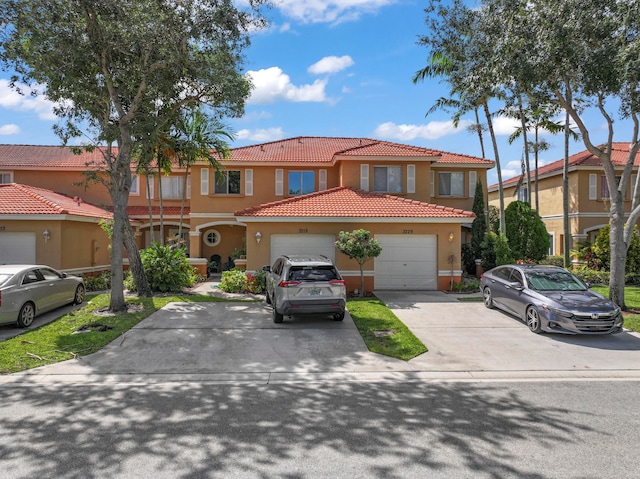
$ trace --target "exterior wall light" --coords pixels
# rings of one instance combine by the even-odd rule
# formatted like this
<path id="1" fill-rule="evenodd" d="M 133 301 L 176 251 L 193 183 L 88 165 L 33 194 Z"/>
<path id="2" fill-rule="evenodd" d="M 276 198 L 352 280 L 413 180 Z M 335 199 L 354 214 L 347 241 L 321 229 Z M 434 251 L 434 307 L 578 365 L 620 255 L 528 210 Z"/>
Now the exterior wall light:
<path id="1" fill-rule="evenodd" d="M 262 236 L 262 235 L 259 231 L 255 233 L 256 242 L 259 244 L 261 240 Z"/>
<path id="2" fill-rule="evenodd" d="M 452 232 L 450 232 L 448 236 L 448 241 L 451 243 L 453 241 L 454 237 L 454 233 Z"/>
<path id="3" fill-rule="evenodd" d="M 45 242 L 48 242 L 51 237 L 51 235 L 48 229 L 45 229 L 43 233 L 43 235 Z"/>

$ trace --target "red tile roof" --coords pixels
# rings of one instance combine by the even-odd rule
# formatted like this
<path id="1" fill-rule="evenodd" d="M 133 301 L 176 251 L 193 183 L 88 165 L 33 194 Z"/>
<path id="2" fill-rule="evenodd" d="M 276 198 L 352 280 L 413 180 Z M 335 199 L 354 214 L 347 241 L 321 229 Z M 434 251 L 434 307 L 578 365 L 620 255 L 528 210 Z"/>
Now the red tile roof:
<path id="1" fill-rule="evenodd" d="M 593 167 L 600 168 L 602 165 L 600 159 L 586 150 L 569 157 L 569 168 L 582 167 Z M 618 142 L 612 144 L 611 160 L 614 166 L 622 168 L 626 163 L 630 147 L 630 143 Z M 564 159 L 562 159 L 538 168 L 538 176 L 562 174 L 564 163 Z M 505 187 L 514 185 L 518 182 L 520 175 L 502 182 Z M 640 166 L 640 153 L 637 153 L 634 163 L 635 166 Z M 490 189 L 497 188 L 497 184 L 489 186 Z"/>
<path id="2" fill-rule="evenodd" d="M 127 206 L 127 212 L 130 217 L 144 218 L 149 216 L 149 210 L 148 206 Z M 180 206 L 163 206 L 162 210 L 163 216 L 174 216 L 179 217 L 180 213 Z M 160 206 L 152 206 L 152 212 L 153 216 L 160 216 Z M 183 212 L 185 219 L 190 213 L 190 209 L 186 204 Z"/>
<path id="3" fill-rule="evenodd" d="M 374 218 L 451 218 L 467 219 L 476 216 L 471 212 L 384 194 L 364 191 L 346 187 L 336 187 L 331 189 L 261 205 L 235 212 L 235 216 L 246 217 L 293 217 Z"/>
<path id="4" fill-rule="evenodd" d="M 269 164 L 296 163 L 324 163 L 331 164 L 341 157 L 367 156 L 376 157 L 422 158 L 439 163 L 448 163 L 481 165 L 489 168 L 494 165 L 494 161 L 403 144 L 365 138 L 298 137 L 288 139 L 231 149 L 231 158 L 222 161 L 223 164 L 241 162 Z M 101 149 L 97 148 L 92 152 L 73 153 L 70 148 L 57 146 L 0 145 L 0 168 L 68 168 L 86 170 L 88 165 L 102 164 L 104 160 Z M 117 155 L 117 146 L 112 151 Z"/>
<path id="5" fill-rule="evenodd" d="M 66 196 L 44 189 L 20 184 L 12 183 L 10 184 L 0 184 L 0 215 L 72 215 L 99 218 L 111 218 L 112 214 L 101 208 L 84 202 L 79 199 Z"/>

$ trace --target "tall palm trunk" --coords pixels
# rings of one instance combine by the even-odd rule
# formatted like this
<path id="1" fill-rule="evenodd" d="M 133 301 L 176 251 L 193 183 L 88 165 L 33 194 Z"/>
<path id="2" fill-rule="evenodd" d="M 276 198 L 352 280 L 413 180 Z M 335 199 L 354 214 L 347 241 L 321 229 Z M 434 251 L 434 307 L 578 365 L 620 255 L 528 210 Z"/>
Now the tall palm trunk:
<path id="1" fill-rule="evenodd" d="M 500 232 L 504 235 L 506 230 L 505 221 L 504 194 L 502 176 L 497 140 L 493 126 L 488 104 L 486 100 L 482 103 L 487 121 L 489 131 L 493 146 L 496 164 L 498 181 L 499 201 L 499 216 Z"/>

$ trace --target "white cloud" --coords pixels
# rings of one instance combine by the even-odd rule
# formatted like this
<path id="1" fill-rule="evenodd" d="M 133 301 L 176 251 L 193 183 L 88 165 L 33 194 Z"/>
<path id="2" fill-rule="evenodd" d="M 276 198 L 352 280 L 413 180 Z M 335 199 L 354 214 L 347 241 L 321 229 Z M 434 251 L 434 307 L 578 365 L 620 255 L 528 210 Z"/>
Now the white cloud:
<path id="1" fill-rule="evenodd" d="M 259 142 L 264 142 L 278 140 L 284 138 L 284 133 L 281 127 L 274 128 L 262 129 L 257 129 L 253 130 L 245 129 L 238 131 L 236 135 L 236 139 L 241 140 L 249 140 Z"/>
<path id="2" fill-rule="evenodd" d="M 353 65 L 354 63 L 353 59 L 347 55 L 341 57 L 333 56 L 328 56 L 315 63 L 308 68 L 308 72 L 319 75 L 336 73 Z"/>
<path id="3" fill-rule="evenodd" d="M 0 79 L 0 108 L 6 108 L 14 111 L 29 112 L 35 112 L 41 120 L 54 120 L 57 118 L 53 111 L 54 104 L 45 98 L 44 95 L 35 96 L 31 96 L 33 89 L 25 85 L 19 84 L 20 89 L 26 94 L 23 95 L 19 94 L 9 86 L 9 82 L 5 79 Z M 38 91 L 42 91 L 41 87 L 37 86 Z"/>
<path id="4" fill-rule="evenodd" d="M 7 124 L 5 125 L 1 125 L 0 128 L 0 135 L 12 135 L 20 133 L 20 129 L 18 125 L 12 124 Z"/>
<path id="5" fill-rule="evenodd" d="M 495 134 L 499 136 L 508 136 L 514 133 L 516 129 L 521 127 L 520 120 L 501 116 L 496 118 L 492 121 Z"/>
<path id="6" fill-rule="evenodd" d="M 398 0 L 281 0 L 276 4 L 280 11 L 285 15 L 305 23 L 331 23 L 336 24 L 352 20 L 356 20 L 365 13 L 374 13 L 385 6 L 397 3 Z"/>
<path id="7" fill-rule="evenodd" d="M 375 135 L 379 137 L 409 141 L 417 138 L 430 139 L 437 139 L 449 135 L 458 133 L 460 131 L 464 131 L 467 126 L 472 123 L 470 120 L 464 120 L 460 122 L 457 128 L 453 125 L 453 121 L 432 121 L 425 125 L 397 125 L 392 122 L 383 123 L 376 128 Z"/>
<path id="8" fill-rule="evenodd" d="M 293 102 L 322 102 L 326 100 L 325 89 L 328 79 L 318 79 L 312 84 L 297 86 L 291 83 L 290 77 L 283 72 L 279 67 L 272 67 L 270 68 L 247 72 L 254 86 L 248 103 L 255 104 L 267 104 L 282 100 Z"/>

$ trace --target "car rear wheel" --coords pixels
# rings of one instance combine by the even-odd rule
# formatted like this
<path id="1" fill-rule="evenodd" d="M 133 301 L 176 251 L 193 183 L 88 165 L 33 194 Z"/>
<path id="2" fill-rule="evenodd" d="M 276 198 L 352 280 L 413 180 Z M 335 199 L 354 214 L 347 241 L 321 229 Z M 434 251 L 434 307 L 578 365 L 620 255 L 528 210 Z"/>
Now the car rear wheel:
<path id="1" fill-rule="evenodd" d="M 75 292 L 73 304 L 80 304 L 84 301 L 85 291 L 85 287 L 82 285 L 78 285 Z"/>
<path id="2" fill-rule="evenodd" d="M 528 306 L 526 313 L 526 322 L 528 327 L 532 332 L 537 334 L 541 332 L 541 322 L 538 310 L 533 306 Z"/>
<path id="3" fill-rule="evenodd" d="M 484 304 L 487 308 L 491 309 L 494 307 L 491 292 L 489 287 L 485 287 L 483 290 L 483 300 Z"/>
<path id="4" fill-rule="evenodd" d="M 265 293 L 265 300 L 267 304 L 272 304 L 272 301 L 268 292 L 267 290 Z"/>
<path id="5" fill-rule="evenodd" d="M 17 321 L 18 326 L 23 328 L 27 328 L 33 323 L 35 315 L 35 307 L 32 303 L 28 302 L 23 305 L 20 310 Z"/>
<path id="6" fill-rule="evenodd" d="M 272 310 L 272 316 L 274 323 L 282 323 L 284 318 L 283 314 L 278 313 L 276 309 L 275 305 L 273 305 Z"/>
<path id="7" fill-rule="evenodd" d="M 345 311 L 341 311 L 343 312 L 334 315 L 333 317 L 334 321 L 341 321 L 344 319 L 345 315 Z"/>

